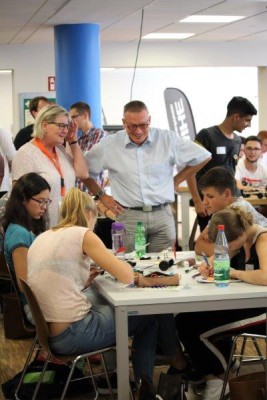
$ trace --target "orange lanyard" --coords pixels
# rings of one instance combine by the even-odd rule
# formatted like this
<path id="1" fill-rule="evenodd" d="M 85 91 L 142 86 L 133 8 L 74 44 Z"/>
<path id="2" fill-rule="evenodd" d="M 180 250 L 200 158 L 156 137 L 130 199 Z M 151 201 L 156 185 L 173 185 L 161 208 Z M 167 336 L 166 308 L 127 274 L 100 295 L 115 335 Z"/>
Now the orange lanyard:
<path id="1" fill-rule="evenodd" d="M 39 138 L 35 138 L 33 141 L 33 144 L 41 150 L 43 154 L 45 154 L 53 164 L 57 170 L 60 175 L 61 195 L 62 197 L 65 196 L 66 192 L 65 184 L 64 180 L 64 176 L 62 170 L 60 166 L 58 155 L 55 149 L 55 147 L 53 151 L 54 155 L 54 158 L 48 151 L 45 147 L 41 140 Z"/>

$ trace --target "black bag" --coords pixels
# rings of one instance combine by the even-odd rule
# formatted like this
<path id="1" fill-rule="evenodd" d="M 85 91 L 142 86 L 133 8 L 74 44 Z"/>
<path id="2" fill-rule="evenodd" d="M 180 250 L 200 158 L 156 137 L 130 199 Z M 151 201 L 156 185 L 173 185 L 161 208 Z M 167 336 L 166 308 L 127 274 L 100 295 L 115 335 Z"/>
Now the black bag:
<path id="1" fill-rule="evenodd" d="M 51 363 L 49 363 L 45 373 L 44 380 L 40 386 L 37 397 L 37 399 L 42 400 L 52 399 L 61 396 L 70 368 L 66 365 L 62 365 Z M 28 400 L 32 399 L 33 394 L 44 364 L 42 361 L 34 360 L 29 366 L 25 375 L 18 394 L 21 400 Z M 75 382 L 70 382 L 66 395 L 70 396 L 82 393 L 90 393 L 92 390 L 92 386 L 89 378 L 87 379 L 79 380 Z M 2 391 L 5 397 L 11 400 L 15 399 L 15 392 L 22 374 L 22 371 L 9 380 L 2 384 Z M 83 373 L 76 367 L 71 378 L 74 379 L 84 378 Z"/>

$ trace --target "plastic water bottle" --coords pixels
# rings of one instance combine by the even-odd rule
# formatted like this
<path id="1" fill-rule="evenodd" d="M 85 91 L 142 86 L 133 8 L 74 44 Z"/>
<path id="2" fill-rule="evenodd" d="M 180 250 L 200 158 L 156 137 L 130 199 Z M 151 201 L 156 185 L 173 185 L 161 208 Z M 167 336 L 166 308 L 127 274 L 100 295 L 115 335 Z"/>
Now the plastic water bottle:
<path id="1" fill-rule="evenodd" d="M 125 252 L 125 227 L 123 223 L 119 222 L 113 222 L 112 225 L 111 234 L 112 232 L 112 249 L 113 253 L 120 255 L 123 255 Z"/>
<path id="2" fill-rule="evenodd" d="M 217 287 L 225 287 L 229 285 L 230 279 L 230 262 L 228 242 L 227 241 L 224 230 L 224 225 L 218 225 L 218 232 L 215 243 L 214 248 L 214 281 Z"/>
<path id="3" fill-rule="evenodd" d="M 140 258 L 145 255 L 146 251 L 146 234 L 144 224 L 141 222 L 137 222 L 135 230 L 135 247 L 136 257 L 139 258 Z"/>

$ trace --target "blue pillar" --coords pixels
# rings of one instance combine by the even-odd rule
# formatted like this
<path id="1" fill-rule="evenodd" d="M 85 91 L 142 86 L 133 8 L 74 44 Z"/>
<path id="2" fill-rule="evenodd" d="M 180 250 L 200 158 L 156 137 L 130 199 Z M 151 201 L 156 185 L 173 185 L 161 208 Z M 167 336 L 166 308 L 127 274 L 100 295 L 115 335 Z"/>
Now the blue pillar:
<path id="1" fill-rule="evenodd" d="M 98 24 L 66 24 L 55 26 L 54 30 L 56 79 L 56 93 L 57 103 L 69 110 L 70 105 L 78 101 L 84 101 L 90 105 L 92 113 L 92 121 L 94 125 L 99 128 L 102 126 L 101 109 L 100 65 L 100 29 Z"/>

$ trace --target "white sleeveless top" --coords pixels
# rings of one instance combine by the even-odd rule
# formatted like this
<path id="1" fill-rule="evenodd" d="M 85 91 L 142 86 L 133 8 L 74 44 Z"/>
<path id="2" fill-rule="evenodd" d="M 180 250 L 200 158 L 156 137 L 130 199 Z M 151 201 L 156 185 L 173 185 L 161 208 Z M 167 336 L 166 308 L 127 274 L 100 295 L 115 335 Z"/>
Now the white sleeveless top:
<path id="1" fill-rule="evenodd" d="M 86 282 L 89 277 L 90 265 L 90 261 L 89 257 L 83 254 L 82 245 L 84 236 L 89 228 L 77 227 L 72 227 L 62 228 L 56 231 L 48 230 L 37 237 L 28 251 L 28 275 L 27 279 L 29 284 L 36 296 L 47 322 L 72 322 L 80 320 L 90 311 L 91 305 L 82 291 Z"/>

